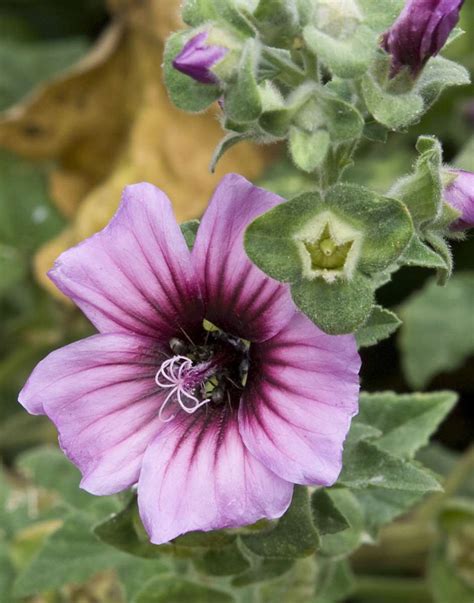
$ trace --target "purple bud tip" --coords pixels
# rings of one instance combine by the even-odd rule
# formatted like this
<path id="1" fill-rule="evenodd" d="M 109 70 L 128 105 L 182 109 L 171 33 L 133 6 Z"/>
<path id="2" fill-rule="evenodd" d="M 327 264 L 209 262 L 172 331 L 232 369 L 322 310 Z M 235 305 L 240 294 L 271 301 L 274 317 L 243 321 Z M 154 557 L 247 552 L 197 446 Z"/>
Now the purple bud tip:
<path id="1" fill-rule="evenodd" d="M 215 84 L 219 80 L 211 70 L 218 62 L 222 60 L 227 53 L 229 49 L 219 46 L 205 44 L 208 37 L 208 32 L 204 31 L 194 36 L 186 43 L 181 51 L 173 61 L 173 67 L 184 74 L 203 84 Z"/>
<path id="2" fill-rule="evenodd" d="M 442 49 L 446 42 L 449 35 L 459 20 L 459 13 L 464 0 L 409 0 L 396 21 L 384 35 L 382 41 L 382 46 L 392 57 L 391 77 L 397 74 L 403 67 L 408 67 L 414 76 L 417 76 L 428 60 Z"/>
<path id="3" fill-rule="evenodd" d="M 451 224 L 450 229 L 453 231 L 462 231 L 474 227 L 474 173 L 461 170 L 449 169 L 448 173 L 455 176 L 454 180 L 447 186 L 444 192 L 444 196 L 447 203 L 461 213 L 460 217 Z"/>

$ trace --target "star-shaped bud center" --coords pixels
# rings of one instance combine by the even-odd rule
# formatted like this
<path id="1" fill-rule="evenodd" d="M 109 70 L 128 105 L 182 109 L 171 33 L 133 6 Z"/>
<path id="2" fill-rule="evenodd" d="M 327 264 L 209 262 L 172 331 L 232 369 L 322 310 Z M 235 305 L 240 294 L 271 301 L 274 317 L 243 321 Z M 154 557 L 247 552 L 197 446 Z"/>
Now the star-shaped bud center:
<path id="1" fill-rule="evenodd" d="M 347 258 L 354 241 L 353 240 L 338 244 L 332 237 L 327 224 L 320 238 L 313 242 L 304 241 L 303 243 L 311 258 L 311 268 L 314 270 L 322 269 L 341 270 L 344 268 Z"/>

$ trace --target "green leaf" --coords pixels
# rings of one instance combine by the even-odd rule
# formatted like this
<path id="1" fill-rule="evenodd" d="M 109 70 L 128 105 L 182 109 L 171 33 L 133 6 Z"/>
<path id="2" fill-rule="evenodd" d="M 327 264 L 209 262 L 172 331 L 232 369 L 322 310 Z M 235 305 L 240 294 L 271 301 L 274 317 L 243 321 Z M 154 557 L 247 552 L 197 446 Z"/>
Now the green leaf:
<path id="1" fill-rule="evenodd" d="M 182 9 L 182 18 L 184 22 L 192 27 L 196 27 L 202 24 L 215 19 L 219 17 L 213 4 L 212 0 L 185 0 Z"/>
<path id="2" fill-rule="evenodd" d="M 430 59 L 424 68 L 417 82 L 417 89 L 423 98 L 425 103 L 425 109 L 429 108 L 436 100 L 446 87 L 454 86 L 466 85 L 470 83 L 470 78 L 469 73 L 463 66 L 458 64 L 443 57 L 439 56 Z"/>
<path id="3" fill-rule="evenodd" d="M 79 583 L 83 582 L 93 575 L 105 569 L 114 567 L 119 563 L 127 561 L 131 558 L 102 544 L 90 531 L 90 517 L 84 514 L 77 513 L 68 517 L 62 526 L 50 536 L 28 566 L 19 574 L 15 582 L 14 593 L 16 597 L 23 597 L 54 589 L 60 586 L 74 582 Z"/>
<path id="4" fill-rule="evenodd" d="M 19 41 L 4 39 L 2 35 L 0 42 L 0 111 L 4 110 L 19 101 L 37 85 L 63 71 L 78 60 L 87 50 L 88 44 L 85 38 L 73 38 L 62 40 L 28 41 Z"/>
<path id="5" fill-rule="evenodd" d="M 441 178 L 442 158 L 442 147 L 436 138 L 429 136 L 420 136 L 417 142 L 417 148 L 420 154 L 412 174 L 403 178 L 390 190 L 389 195 L 402 201 L 408 208 L 415 224 L 419 226 L 432 222 L 438 217 L 442 209 L 442 182 Z"/>
<path id="6" fill-rule="evenodd" d="M 214 549 L 208 550 L 194 560 L 194 564 L 198 571 L 213 576 L 232 576 L 243 573 L 250 568 L 250 564 L 239 548 L 238 543 L 238 539 L 224 546 Z"/>
<path id="7" fill-rule="evenodd" d="M 289 147 L 291 156 L 295 164 L 301 169 L 306 172 L 312 172 L 323 162 L 328 152 L 330 144 L 330 137 L 327 130 L 318 130 L 314 132 L 307 132 L 296 127 L 291 127 L 289 137 Z"/>
<path id="8" fill-rule="evenodd" d="M 428 569 L 428 578 L 433 598 L 435 603 L 447 603 L 452 601 L 454 603 L 471 603 L 474 599 L 474 585 L 470 585 L 464 581 L 458 573 L 456 567 L 448 561 L 444 547 L 441 545 L 436 548 L 431 557 Z"/>
<path id="9" fill-rule="evenodd" d="M 328 67 L 333 74 L 339 77 L 352 79 L 361 76 L 366 72 L 375 53 L 376 46 L 375 41 L 376 36 L 372 30 L 361 24 L 350 38 L 338 39 L 333 37 L 311 25 L 307 25 L 303 31 L 303 37 L 310 50 Z"/>
<path id="10" fill-rule="evenodd" d="M 351 281 L 341 280 L 334 283 L 329 283 L 319 278 L 312 280 L 301 280 L 293 284 L 291 288 L 291 295 L 298 308 L 325 332 L 334 335 L 353 332 L 366 322 L 370 314 L 374 301 L 374 289 L 371 281 L 362 275 L 356 274 Z"/>
<path id="11" fill-rule="evenodd" d="M 232 581 L 232 585 L 236 587 L 242 587 L 269 580 L 280 577 L 292 568 L 294 561 L 287 559 L 269 559 L 256 556 L 258 555 L 253 555 L 250 569 L 236 577 Z"/>
<path id="12" fill-rule="evenodd" d="M 380 306 L 373 306 L 372 311 L 366 323 L 358 329 L 355 335 L 359 347 L 366 347 L 374 345 L 392 335 L 399 327 L 402 323 L 396 314 Z"/>
<path id="13" fill-rule="evenodd" d="M 399 341 L 402 354 L 402 366 L 408 382 L 414 387 L 419 388 L 425 386 L 438 373 L 452 371 L 460 367 L 470 354 L 474 354 L 474 314 L 472 310 L 474 306 L 474 273 L 457 273 L 444 288 L 438 287 L 434 280 L 430 280 L 421 291 L 415 293 L 399 309 L 404 324 L 401 329 Z"/>
<path id="14" fill-rule="evenodd" d="M 426 471 L 415 463 L 398 458 L 378 448 L 375 444 L 360 440 L 357 444 L 345 447 L 343 465 L 343 469 L 337 483 L 349 488 L 360 489 L 372 487 L 413 492 L 435 492 L 441 489 L 439 483 L 430 472 Z"/>
<path id="15" fill-rule="evenodd" d="M 179 108 L 191 112 L 200 112 L 207 108 L 216 100 L 221 96 L 222 92 L 218 85 L 200 83 L 188 76 L 179 72 L 173 67 L 172 62 L 181 50 L 190 37 L 190 31 L 183 31 L 171 35 L 166 42 L 163 60 L 164 79 L 171 101 Z"/>
<path id="16" fill-rule="evenodd" d="M 257 119 L 262 112 L 262 104 L 256 76 L 258 53 L 257 43 L 253 40 L 248 40 L 243 48 L 241 57 L 237 72 L 236 81 L 228 86 L 224 97 L 225 111 L 228 117 L 238 123 L 244 123 L 251 122 Z"/>
<path id="17" fill-rule="evenodd" d="M 57 234 L 63 225 L 63 221 L 51 205 L 47 191 L 46 173 L 27 161 L 5 151 L 0 150 L 0 243 L 9 246 L 26 253 L 30 253 Z"/>
<path id="18" fill-rule="evenodd" d="M 146 585 L 153 580 L 156 580 L 158 574 L 165 574 L 169 571 L 166 565 L 162 562 L 155 560 L 134 559 L 130 557 L 125 563 L 119 563 L 115 569 L 119 579 L 125 595 L 124 600 L 128 603 L 136 603 L 136 596 L 143 591 Z"/>
<path id="19" fill-rule="evenodd" d="M 300 486 L 295 486 L 292 502 L 288 510 L 273 528 L 253 534 L 246 534 L 242 536 L 242 540 L 247 548 L 259 556 L 276 559 L 292 559 L 309 556 L 315 551 L 318 544 L 318 535 L 313 523 L 309 495 L 306 487 Z"/>
<path id="20" fill-rule="evenodd" d="M 216 171 L 217 164 L 224 153 L 238 143 L 242 141 L 247 140 L 253 136 L 252 133 L 247 132 L 245 133 L 230 133 L 225 136 L 219 143 L 214 151 L 210 164 L 210 170 L 212 174 Z"/>
<path id="21" fill-rule="evenodd" d="M 348 489 L 336 487 L 328 489 L 327 494 L 331 499 L 333 504 L 340 514 L 345 517 L 348 527 L 344 530 L 339 531 L 335 533 L 326 533 L 321 539 L 320 553 L 326 557 L 334 557 L 338 558 L 346 556 L 359 547 L 364 540 L 366 540 L 363 516 L 363 511 L 359 502 L 353 492 Z"/>
<path id="22" fill-rule="evenodd" d="M 322 488 L 317 490 L 311 495 L 311 500 L 314 522 L 319 534 L 322 536 L 339 532 L 348 528 L 349 524 L 346 518 L 336 506 L 328 490 Z"/>
<path id="23" fill-rule="evenodd" d="M 162 576 L 150 582 L 149 582 L 142 592 L 137 596 L 134 603 L 182 603 L 186 602 L 199 603 L 235 603 L 234 599 L 230 594 L 174 576 Z"/>
<path id="24" fill-rule="evenodd" d="M 222 24 L 229 26 L 237 33 L 246 37 L 250 36 L 251 37 L 255 36 L 256 31 L 251 23 L 239 9 L 235 0 L 209 0 L 209 1 L 213 8 L 213 12 L 217 15 Z"/>
<path id="25" fill-rule="evenodd" d="M 291 44 L 298 32 L 298 25 L 296 11 L 293 5 L 286 0 L 259 0 L 258 5 L 253 14 L 253 16 L 264 42 L 271 47 L 291 47 Z"/>
<path id="26" fill-rule="evenodd" d="M 316 597 L 311 603 L 334 603 L 345 600 L 351 594 L 354 584 L 354 580 L 350 565 L 347 560 L 322 560 L 319 564 L 316 588 Z"/>
<path id="27" fill-rule="evenodd" d="M 41 447 L 26 452 L 20 455 L 16 465 L 18 470 L 37 485 L 49 490 L 56 491 L 66 503 L 76 508 L 85 508 L 97 502 L 96 498 L 79 488 L 81 476 L 79 471 L 58 449 L 51 447 Z"/>
<path id="28" fill-rule="evenodd" d="M 371 73 L 366 73 L 362 79 L 361 88 L 364 100 L 368 109 L 374 118 L 381 124 L 391 130 L 399 130 L 403 129 L 419 120 L 424 110 L 424 104 L 422 96 L 414 91 L 396 94 L 386 91 L 379 83 Z"/>
<path id="29" fill-rule="evenodd" d="M 425 394 L 418 393 L 401 395 L 389 392 L 370 394 L 364 392 L 361 396 L 357 420 L 381 430 L 382 434 L 375 442 L 378 447 L 395 456 L 403 458 L 413 458 L 416 451 L 427 444 L 430 436 L 434 433 L 441 422 L 452 409 L 456 402 L 457 398 L 456 394 L 451 392 L 432 392 Z"/>
<path id="30" fill-rule="evenodd" d="M 181 224 L 180 227 L 184 237 L 187 245 L 190 250 L 193 248 L 197 233 L 199 225 L 199 220 L 195 219 L 192 219 Z"/>
<path id="31" fill-rule="evenodd" d="M 18 250 L 11 246 L 4 245 L 0 243 L 0 296 L 21 281 L 26 274 L 27 268 L 25 258 L 20 254 Z"/>
<path id="32" fill-rule="evenodd" d="M 372 30 L 378 33 L 381 33 L 387 29 L 395 20 L 401 11 L 404 5 L 404 0 L 385 0 L 381 2 L 378 0 L 358 0 L 358 4 L 363 13 L 365 22 L 369 25 Z"/>
<path id="33" fill-rule="evenodd" d="M 354 490 L 353 494 L 357 499 L 363 511 L 365 529 L 372 539 L 376 539 L 380 528 L 384 525 L 389 523 L 410 509 L 418 502 L 428 494 L 425 492 L 418 492 L 378 488 L 370 487 L 372 488 Z"/>

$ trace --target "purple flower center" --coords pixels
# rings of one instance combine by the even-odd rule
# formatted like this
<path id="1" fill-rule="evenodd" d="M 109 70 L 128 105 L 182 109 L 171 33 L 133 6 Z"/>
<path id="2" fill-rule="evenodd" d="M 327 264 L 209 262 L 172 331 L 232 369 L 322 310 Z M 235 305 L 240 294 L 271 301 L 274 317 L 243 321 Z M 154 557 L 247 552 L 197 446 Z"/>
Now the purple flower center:
<path id="1" fill-rule="evenodd" d="M 205 405 L 209 404 L 218 405 L 225 403 L 232 407 L 238 402 L 246 379 L 249 361 L 248 345 L 241 339 L 218 330 L 205 331 L 202 342 L 196 345 L 189 337 L 186 341 L 176 337 L 170 339 L 169 346 L 174 355 L 164 361 L 156 373 L 155 382 L 166 395 L 159 411 L 159 419 L 167 423 L 176 417 L 176 411 L 165 417 L 166 412 L 172 403 L 179 406 L 185 413 L 192 414 Z"/>

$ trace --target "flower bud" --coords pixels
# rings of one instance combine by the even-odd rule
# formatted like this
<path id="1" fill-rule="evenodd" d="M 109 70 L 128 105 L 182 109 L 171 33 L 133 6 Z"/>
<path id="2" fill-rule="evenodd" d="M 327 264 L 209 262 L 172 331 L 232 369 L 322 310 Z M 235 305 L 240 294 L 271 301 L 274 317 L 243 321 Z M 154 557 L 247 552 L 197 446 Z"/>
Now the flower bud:
<path id="1" fill-rule="evenodd" d="M 462 231 L 474 227 L 474 173 L 461 170 L 449 169 L 445 174 L 451 179 L 444 191 L 444 198 L 447 203 L 461 214 L 450 226 L 451 231 Z"/>
<path id="2" fill-rule="evenodd" d="M 391 77 L 395 75 L 404 67 L 408 67 L 414 76 L 418 75 L 428 59 L 435 55 L 442 49 L 459 18 L 459 12 L 464 0 L 408 0 L 404 8 L 398 18 L 392 26 L 384 35 L 382 41 L 382 46 L 392 57 Z"/>
<path id="3" fill-rule="evenodd" d="M 213 73 L 212 68 L 222 60 L 230 50 L 222 46 L 207 44 L 209 33 L 208 31 L 202 31 L 190 39 L 184 46 L 180 52 L 173 61 L 173 67 L 184 74 L 203 84 L 216 84 L 218 80 L 217 76 Z"/>

